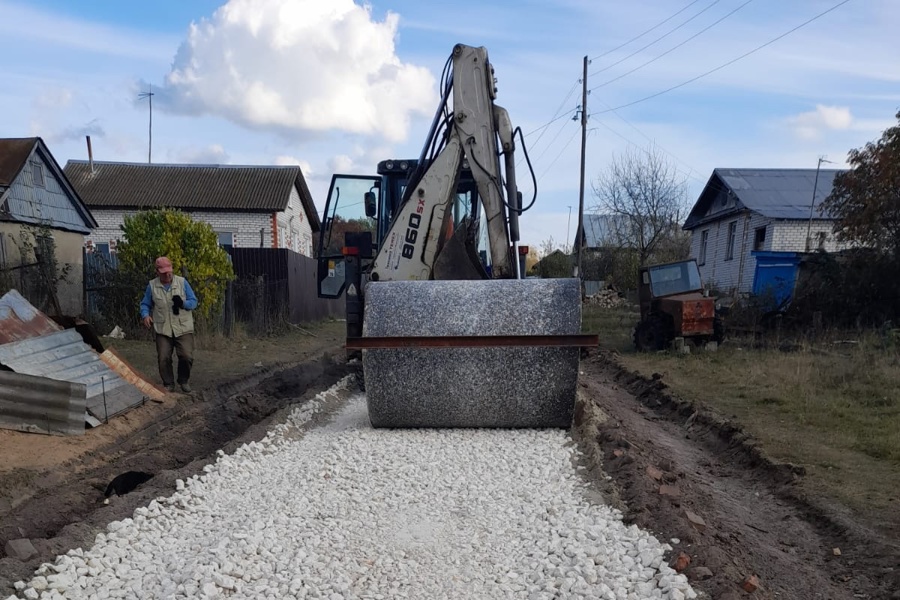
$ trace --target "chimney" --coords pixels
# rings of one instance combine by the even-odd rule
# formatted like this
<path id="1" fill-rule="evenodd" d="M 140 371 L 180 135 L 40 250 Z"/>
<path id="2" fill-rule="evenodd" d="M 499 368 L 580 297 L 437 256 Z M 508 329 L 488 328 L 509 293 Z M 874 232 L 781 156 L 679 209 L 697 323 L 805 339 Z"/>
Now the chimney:
<path id="1" fill-rule="evenodd" d="M 86 138 L 87 145 L 88 155 L 90 170 L 93 175 L 94 172 L 93 159 L 91 141 L 90 135 L 87 135 Z"/>

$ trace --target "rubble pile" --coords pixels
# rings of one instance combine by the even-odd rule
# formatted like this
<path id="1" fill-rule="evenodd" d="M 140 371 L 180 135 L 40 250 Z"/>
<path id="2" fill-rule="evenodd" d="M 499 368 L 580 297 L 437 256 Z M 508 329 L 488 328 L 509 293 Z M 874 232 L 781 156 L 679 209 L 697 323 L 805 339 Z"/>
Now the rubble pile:
<path id="1" fill-rule="evenodd" d="M 592 305 L 599 306 L 603 308 L 614 308 L 627 305 L 627 300 L 616 289 L 609 287 L 591 295 L 586 296 L 584 303 L 587 305 Z"/>

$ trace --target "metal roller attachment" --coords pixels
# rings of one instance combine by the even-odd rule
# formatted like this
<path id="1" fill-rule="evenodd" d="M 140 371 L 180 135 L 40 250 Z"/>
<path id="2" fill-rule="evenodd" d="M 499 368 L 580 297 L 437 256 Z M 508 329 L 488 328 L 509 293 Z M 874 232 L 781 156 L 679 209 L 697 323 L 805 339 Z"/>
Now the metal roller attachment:
<path id="1" fill-rule="evenodd" d="M 580 335 L 581 317 L 580 285 L 578 279 L 526 279 L 520 280 L 372 282 L 366 286 L 363 337 L 348 341 L 348 348 L 362 348 L 369 419 L 374 427 L 570 427 L 573 414 L 581 346 L 596 345 L 596 336 Z"/>

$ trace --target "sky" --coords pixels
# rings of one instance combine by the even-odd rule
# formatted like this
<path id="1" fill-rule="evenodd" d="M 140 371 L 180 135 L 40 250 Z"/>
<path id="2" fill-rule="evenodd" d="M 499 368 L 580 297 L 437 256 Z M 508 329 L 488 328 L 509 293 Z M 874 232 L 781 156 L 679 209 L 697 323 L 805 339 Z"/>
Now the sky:
<path id="1" fill-rule="evenodd" d="M 497 77 L 498 101 L 522 131 L 537 182 L 537 202 L 521 219 L 522 245 L 563 247 L 573 242 L 578 220 L 581 142 L 580 110 L 584 56 L 589 57 L 584 212 L 598 210 L 591 184 L 625 153 L 661 152 L 687 184 L 686 207 L 692 205 L 715 168 L 815 168 L 821 156 L 843 168 L 848 152 L 878 138 L 900 109 L 900 35 L 900 3 L 896 0 L 556 0 L 423 2 L 419 0 L 209 0 L 136 2 L 116 0 L 0 0 L 0 137 L 42 136 L 59 163 L 87 157 L 85 135 L 90 135 L 95 160 L 145 162 L 171 163 L 300 165 L 321 215 L 332 173 L 373 174 L 378 160 L 419 156 L 439 101 L 438 84 L 445 63 L 455 43 L 486 47 Z M 520 152 L 517 175 L 526 200 L 533 190 Z M 152 90 L 152 146 L 149 100 L 141 94 Z"/>

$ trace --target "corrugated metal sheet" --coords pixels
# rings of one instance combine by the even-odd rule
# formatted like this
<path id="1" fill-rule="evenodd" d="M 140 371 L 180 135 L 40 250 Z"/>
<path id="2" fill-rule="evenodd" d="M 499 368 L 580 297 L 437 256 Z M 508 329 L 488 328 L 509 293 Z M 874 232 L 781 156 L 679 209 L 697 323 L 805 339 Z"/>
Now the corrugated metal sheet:
<path id="1" fill-rule="evenodd" d="M 0 371 L 0 428 L 27 432 L 57 435 L 83 435 L 85 427 L 86 389 L 84 384 L 68 382 L 4 371 Z"/>
<path id="2" fill-rule="evenodd" d="M 4 188 L 3 219 L 32 224 L 46 224 L 52 228 L 87 234 L 98 225 L 41 138 L 31 138 L 14 138 L 0 139 L 0 188 Z M 40 164 L 43 172 L 43 185 L 34 185 L 34 164 Z"/>
<path id="3" fill-rule="evenodd" d="M 820 169 L 816 184 L 816 169 L 716 169 L 715 172 L 734 193 L 744 206 L 767 217 L 782 219 L 808 219 L 814 190 L 816 189 L 813 218 L 828 219 L 828 215 L 820 210 L 820 205 L 831 192 L 835 176 L 842 171 L 833 169 Z"/>
<path id="4" fill-rule="evenodd" d="M 102 207 L 210 209 L 277 211 L 286 210 L 292 185 L 301 174 L 298 166 L 247 166 L 94 162 L 94 173 L 86 161 L 69 160 L 65 168 L 67 176 L 89 207 Z"/>
<path id="5" fill-rule="evenodd" d="M 91 208 L 145 209 L 166 207 L 187 210 L 211 210 L 273 212 L 286 210 L 292 187 L 296 187 L 314 233 L 320 230 L 320 219 L 304 177 L 299 166 L 254 166 L 126 163 L 95 161 L 93 173 L 87 161 L 69 160 L 64 170 L 69 180 L 85 203 Z"/>
<path id="6" fill-rule="evenodd" d="M 16 290 L 11 290 L 0 298 L 0 345 L 31 338 L 44 336 L 64 329 L 35 308 Z"/>
<path id="7" fill-rule="evenodd" d="M 34 137 L 32 138 L 10 138 L 0 139 L 0 187 L 6 187 L 10 186 L 26 162 L 39 138 Z"/>
<path id="8" fill-rule="evenodd" d="M 76 330 L 70 329 L 35 338 L 22 340 L 0 346 L 0 363 L 19 373 L 84 384 L 87 388 L 87 410 L 100 420 L 105 420 L 143 402 L 143 393 L 111 370 L 83 340 Z"/>

